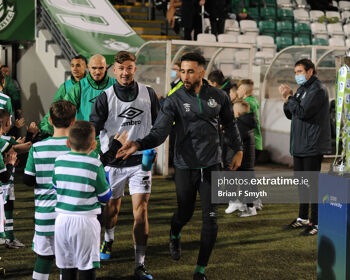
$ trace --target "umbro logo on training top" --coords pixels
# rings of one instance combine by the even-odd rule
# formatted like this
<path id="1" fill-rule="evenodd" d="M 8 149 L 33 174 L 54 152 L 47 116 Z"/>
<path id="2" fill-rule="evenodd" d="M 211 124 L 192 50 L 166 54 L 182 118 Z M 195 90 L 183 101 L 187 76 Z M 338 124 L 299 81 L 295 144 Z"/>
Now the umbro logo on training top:
<path id="1" fill-rule="evenodd" d="M 120 114 L 119 113 L 118 117 L 121 117 L 129 119 L 133 119 L 143 113 L 143 111 L 139 109 L 133 107 L 129 107 L 129 108 L 125 110 Z"/>

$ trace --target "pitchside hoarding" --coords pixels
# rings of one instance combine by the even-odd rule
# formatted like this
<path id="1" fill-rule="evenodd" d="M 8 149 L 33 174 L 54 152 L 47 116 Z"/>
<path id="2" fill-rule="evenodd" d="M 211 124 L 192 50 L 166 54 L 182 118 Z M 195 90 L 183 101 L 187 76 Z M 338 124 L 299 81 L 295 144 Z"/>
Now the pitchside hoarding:
<path id="1" fill-rule="evenodd" d="M 123 19 L 108 0 L 75 0 L 74 2 L 70 0 L 42 0 L 41 2 L 48 11 L 52 18 L 63 33 L 73 48 L 80 54 L 89 57 L 98 53 L 105 56 L 109 64 L 113 63 L 113 58 L 118 51 L 124 50 L 134 52 L 145 42 L 135 32 Z"/>
<path id="2" fill-rule="evenodd" d="M 35 38 L 35 0 L 0 0 L 0 41 L 4 41 L 8 42 L 34 40 Z"/>

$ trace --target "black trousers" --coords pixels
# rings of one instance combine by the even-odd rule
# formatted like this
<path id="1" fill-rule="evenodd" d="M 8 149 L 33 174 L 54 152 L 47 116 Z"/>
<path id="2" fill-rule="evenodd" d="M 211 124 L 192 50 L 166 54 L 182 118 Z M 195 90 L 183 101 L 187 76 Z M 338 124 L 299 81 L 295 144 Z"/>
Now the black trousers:
<path id="1" fill-rule="evenodd" d="M 225 18 L 210 18 L 211 29 L 211 33 L 217 36 L 219 34 L 223 34 L 224 32 L 225 22 Z"/>
<path id="2" fill-rule="evenodd" d="M 207 266 L 212 250 L 216 241 L 218 229 L 217 222 L 217 206 L 211 203 L 211 171 L 219 171 L 219 165 L 206 168 L 200 169 L 183 169 L 175 168 L 175 178 L 178 209 L 173 215 L 171 223 L 171 231 L 173 235 L 178 235 L 183 227 L 190 220 L 194 213 L 197 191 L 199 191 L 202 211 L 202 227 L 199 253 L 197 261 L 197 264 L 201 266 Z"/>
<path id="3" fill-rule="evenodd" d="M 317 156 L 303 157 L 298 157 L 294 156 L 294 171 L 321 171 L 321 166 L 323 155 L 315 155 Z M 317 186 L 306 189 L 299 189 L 299 198 L 303 198 L 303 200 L 311 199 L 311 195 L 317 197 Z M 318 204 L 314 203 L 311 203 L 311 207 L 310 222 L 314 225 L 318 225 Z M 303 219 L 308 219 L 309 215 L 309 207 L 310 203 L 300 203 L 299 208 L 299 217 Z"/>

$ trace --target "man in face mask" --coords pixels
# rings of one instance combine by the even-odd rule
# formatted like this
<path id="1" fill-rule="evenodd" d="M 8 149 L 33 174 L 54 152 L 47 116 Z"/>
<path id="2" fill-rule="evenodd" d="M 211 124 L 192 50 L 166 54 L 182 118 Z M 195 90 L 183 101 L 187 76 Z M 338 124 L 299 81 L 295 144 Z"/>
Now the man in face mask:
<path id="1" fill-rule="evenodd" d="M 284 112 L 286 117 L 291 120 L 290 150 L 294 163 L 294 171 L 320 171 L 323 155 L 331 152 L 330 122 L 329 107 L 329 98 L 327 89 L 316 76 L 315 66 L 310 59 L 302 59 L 295 64 L 295 79 L 299 87 L 294 95 L 291 88 L 287 85 L 283 84 L 278 88 L 284 102 Z M 315 235 L 318 231 L 318 205 L 315 203 L 311 203 L 311 213 L 309 221 L 309 203 L 300 203 L 298 218 L 286 227 L 289 229 L 300 229 L 305 228 L 301 235 Z M 308 189 L 299 188 L 299 200 L 304 202 L 317 197 L 317 190 L 315 185 Z"/>

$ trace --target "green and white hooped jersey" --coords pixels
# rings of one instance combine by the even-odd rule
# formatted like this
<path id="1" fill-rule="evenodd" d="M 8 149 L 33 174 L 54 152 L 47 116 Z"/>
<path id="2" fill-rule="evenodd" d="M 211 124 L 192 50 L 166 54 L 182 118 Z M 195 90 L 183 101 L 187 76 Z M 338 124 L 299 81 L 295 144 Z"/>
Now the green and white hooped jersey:
<path id="1" fill-rule="evenodd" d="M 11 100 L 9 96 L 0 91 L 0 109 L 4 109 L 8 111 L 11 117 L 12 117 L 12 105 Z"/>
<path id="2" fill-rule="evenodd" d="M 100 133 L 100 137 L 101 149 L 103 153 L 107 152 L 116 132 L 120 133 L 125 130 L 128 132 L 128 139 L 134 141 L 137 139 L 144 138 L 150 131 L 152 127 L 151 102 L 147 87 L 143 84 L 137 82 L 138 88 L 138 95 L 136 99 L 129 102 L 125 102 L 119 99 L 116 94 L 113 85 L 105 91 L 108 103 L 108 117 L 104 125 L 104 129 Z M 142 151 L 138 151 L 134 154 L 142 154 Z"/>
<path id="3" fill-rule="evenodd" d="M 15 168 L 13 168 L 12 171 L 11 175 L 8 181 L 6 182 L 0 182 L 0 186 L 1 185 L 3 189 L 9 188 L 14 186 L 14 180 Z M 13 137 L 4 135 L 1 135 L 1 139 L 6 141 L 6 142 L 8 145 L 6 147 L 11 144 L 12 145 L 18 144 Z M 7 199 L 6 196 L 5 199 Z"/>
<path id="4" fill-rule="evenodd" d="M 37 184 L 34 189 L 35 203 L 35 232 L 39 235 L 50 236 L 54 235 L 54 227 L 56 215 L 55 211 L 56 201 L 56 192 L 52 185 L 52 177 L 55 161 L 58 156 L 68 153 L 70 150 L 67 146 L 67 137 L 50 137 L 42 141 L 33 144 L 29 152 L 27 162 L 24 173 L 31 176 L 35 176 Z"/>
<path id="5" fill-rule="evenodd" d="M 110 188 L 107 182 L 104 168 L 100 160 L 86 154 L 70 152 L 68 154 L 60 156 L 56 159 L 52 181 L 57 193 L 56 213 L 79 215 L 96 215 L 101 213 L 101 207 L 97 197 L 102 199 L 110 193 Z"/>
<path id="6" fill-rule="evenodd" d="M 5 170 L 7 170 L 3 160 L 2 154 L 0 152 L 0 173 L 5 172 L 7 171 Z M 3 200 L 3 188 L 0 184 L 0 199 Z"/>

